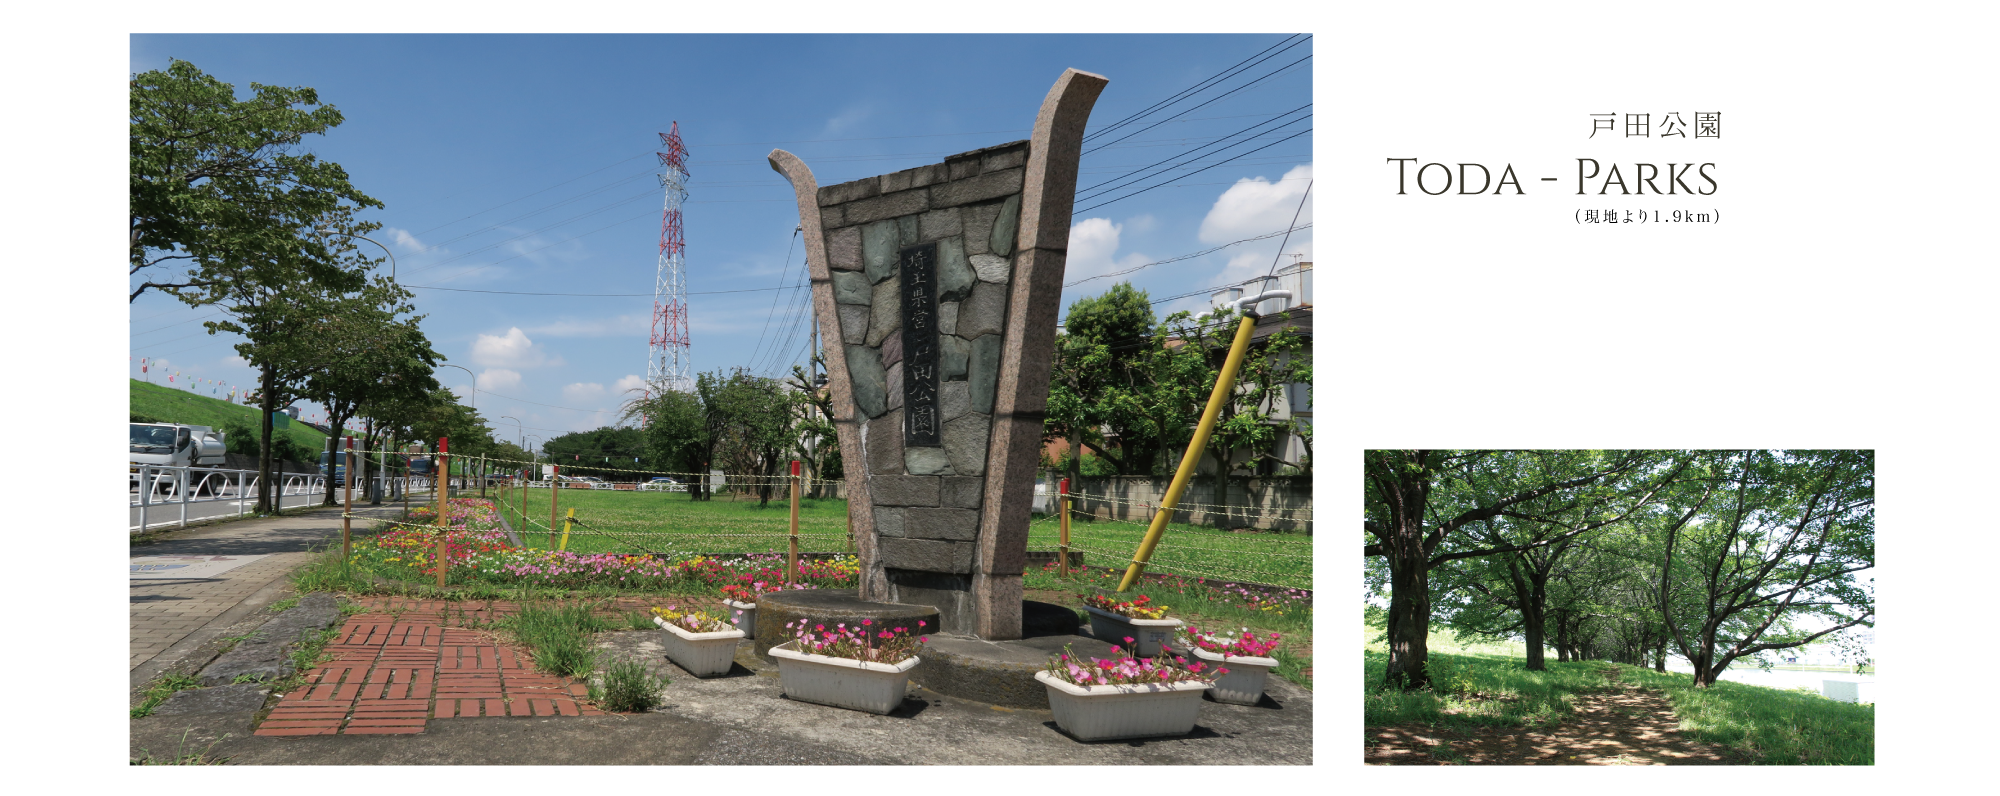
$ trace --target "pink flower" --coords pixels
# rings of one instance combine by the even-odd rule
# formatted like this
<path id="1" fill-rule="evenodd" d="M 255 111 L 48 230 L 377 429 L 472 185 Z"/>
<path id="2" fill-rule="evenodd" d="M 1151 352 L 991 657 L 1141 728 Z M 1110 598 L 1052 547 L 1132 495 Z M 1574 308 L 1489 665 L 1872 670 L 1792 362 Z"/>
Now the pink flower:
<path id="1" fill-rule="evenodd" d="M 864 619 L 860 622 L 864 626 L 868 626 L 872 624 L 872 620 L 868 619 Z"/>

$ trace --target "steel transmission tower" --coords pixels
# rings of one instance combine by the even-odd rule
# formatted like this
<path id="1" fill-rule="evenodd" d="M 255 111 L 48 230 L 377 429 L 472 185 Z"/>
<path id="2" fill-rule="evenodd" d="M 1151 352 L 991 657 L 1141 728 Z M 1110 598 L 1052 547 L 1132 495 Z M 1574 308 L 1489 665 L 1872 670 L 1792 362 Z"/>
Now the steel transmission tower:
<path id="1" fill-rule="evenodd" d="M 685 285 L 683 228 L 681 207 L 687 195 L 686 149 L 679 134 L 676 120 L 670 132 L 660 135 L 665 151 L 656 153 L 665 170 L 657 176 L 665 192 L 649 353 L 648 394 L 655 390 L 691 391 L 693 387 Z"/>

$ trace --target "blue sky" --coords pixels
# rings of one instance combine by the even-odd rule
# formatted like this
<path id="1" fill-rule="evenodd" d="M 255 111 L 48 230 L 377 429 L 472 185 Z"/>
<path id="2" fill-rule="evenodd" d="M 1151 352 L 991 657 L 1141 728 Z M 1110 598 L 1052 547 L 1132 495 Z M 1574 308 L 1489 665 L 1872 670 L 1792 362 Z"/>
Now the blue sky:
<path id="1" fill-rule="evenodd" d="M 644 376 L 663 195 L 656 181 L 658 134 L 677 121 L 689 150 L 690 191 L 684 214 L 693 367 L 698 371 L 743 366 L 778 375 L 806 356 L 807 330 L 797 289 L 804 268 L 790 188 L 764 161 L 773 147 L 796 152 L 826 185 L 939 161 L 946 155 L 1027 137 L 1042 98 L 1066 66 L 1096 72 L 1111 80 L 1091 118 L 1094 132 L 1264 53 L 1271 57 L 1135 124 L 1085 144 L 1079 210 L 1285 138 L 1312 126 L 1312 41 L 1288 42 L 1285 34 L 1247 35 L 133 35 L 129 69 L 136 74 L 183 59 L 248 93 L 250 83 L 314 87 L 347 121 L 306 146 L 347 169 L 354 184 L 386 205 L 365 215 L 385 225 L 374 237 L 393 248 L 400 282 L 414 287 L 428 337 L 453 366 L 438 376 L 463 396 L 478 378 L 477 407 L 507 439 L 517 435 L 507 415 L 541 438 L 611 423 L 624 392 Z M 1150 191 L 1084 211 L 1073 222 L 1068 282 L 1286 230 L 1312 177 L 1312 135 L 1307 133 Z M 132 376 L 144 357 L 165 362 L 150 372 L 248 386 L 254 373 L 233 356 L 234 336 L 206 336 L 199 322 L 212 313 L 151 293 L 130 304 Z M 1264 274 L 1280 253 L 1280 238 L 1268 238 L 1121 276 L 1159 299 Z M 1091 198 L 1092 186 L 1177 155 L 1194 165 Z M 1282 251 L 1312 260 L 1312 229 L 1294 233 Z M 1064 306 L 1118 282 L 1100 278 L 1064 291 Z M 1206 306 L 1197 296 L 1156 304 L 1159 313 Z M 1258 124 L 1245 144 L 1198 148 Z M 566 298 L 552 293 L 637 294 Z M 449 292 L 439 287 L 529 294 Z M 1298 223 L 1313 219 L 1308 200 Z"/>

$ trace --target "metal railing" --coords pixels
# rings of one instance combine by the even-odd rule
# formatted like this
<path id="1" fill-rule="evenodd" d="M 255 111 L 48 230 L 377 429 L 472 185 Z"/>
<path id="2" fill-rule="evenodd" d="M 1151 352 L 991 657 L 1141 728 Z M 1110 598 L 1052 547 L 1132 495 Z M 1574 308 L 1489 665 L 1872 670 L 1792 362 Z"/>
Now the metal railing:
<path id="1" fill-rule="evenodd" d="M 129 508 L 138 509 L 139 521 L 128 530 L 138 532 L 161 526 L 187 527 L 189 505 L 235 502 L 236 510 L 231 517 L 252 513 L 260 480 L 256 470 L 184 466 L 168 466 L 132 463 L 128 473 Z M 286 496 L 325 495 L 330 480 L 327 476 L 309 473 L 283 473 L 275 497 L 281 502 Z M 423 477 L 388 476 L 377 472 L 371 477 L 376 493 L 386 499 L 398 499 L 410 491 L 429 491 L 431 480 Z M 155 523 L 153 518 L 161 511 L 169 511 L 174 518 Z"/>

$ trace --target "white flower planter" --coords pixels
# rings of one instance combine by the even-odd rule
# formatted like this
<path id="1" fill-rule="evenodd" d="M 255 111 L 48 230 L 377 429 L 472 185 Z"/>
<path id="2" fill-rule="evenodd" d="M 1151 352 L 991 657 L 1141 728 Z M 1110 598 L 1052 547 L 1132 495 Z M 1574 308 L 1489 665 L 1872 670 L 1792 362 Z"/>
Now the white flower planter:
<path id="1" fill-rule="evenodd" d="M 730 609 L 729 617 L 738 629 L 743 632 L 745 638 L 755 638 L 755 627 L 757 603 L 742 603 L 724 599 L 723 604 Z"/>
<path id="2" fill-rule="evenodd" d="M 1228 669 L 1228 673 L 1215 679 L 1211 696 L 1218 702 L 1243 705 L 1253 705 L 1259 701 L 1268 675 L 1280 662 L 1274 658 L 1247 656 L 1230 656 L 1201 649 L 1197 647 L 1191 650 L 1193 655 L 1211 667 L 1219 666 Z"/>
<path id="3" fill-rule="evenodd" d="M 1182 621 L 1171 617 L 1155 620 L 1130 618 L 1086 605 L 1093 637 L 1126 649 L 1135 657 L 1150 658 L 1158 654 L 1165 643 L 1171 640 Z M 1124 642 L 1125 637 L 1132 637 L 1135 641 L 1129 645 Z"/>
<path id="4" fill-rule="evenodd" d="M 870 662 L 798 652 L 794 648 L 796 640 L 770 648 L 769 652 L 779 665 L 781 685 L 786 696 L 798 700 L 880 714 L 888 714 L 901 705 L 906 693 L 910 670 L 921 662 L 920 657 L 912 657 L 896 664 Z"/>
<path id="5" fill-rule="evenodd" d="M 667 657 L 696 677 L 712 677 L 726 674 L 731 668 L 738 641 L 746 636 L 741 630 L 696 633 L 674 625 L 656 616 L 653 621 L 664 630 L 662 641 Z"/>
<path id="6" fill-rule="evenodd" d="M 1062 680 L 1042 670 L 1034 676 L 1044 684 L 1057 725 L 1077 740 L 1088 741 L 1185 735 L 1193 730 L 1201 706 L 1201 694 L 1211 686 L 1204 682 L 1185 682 L 1161 684 L 1079 686 Z"/>

